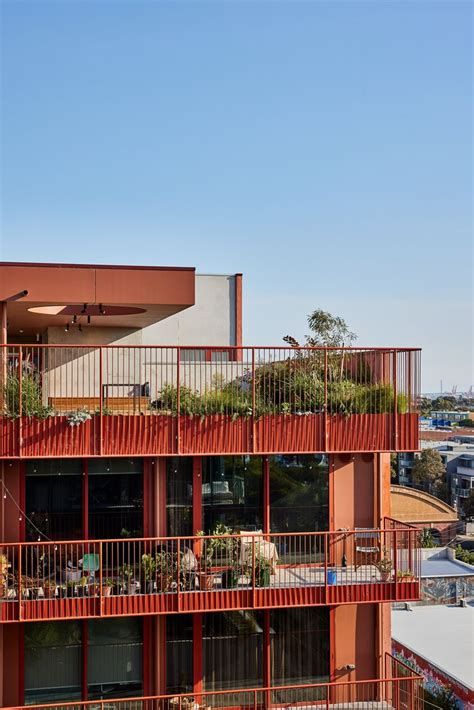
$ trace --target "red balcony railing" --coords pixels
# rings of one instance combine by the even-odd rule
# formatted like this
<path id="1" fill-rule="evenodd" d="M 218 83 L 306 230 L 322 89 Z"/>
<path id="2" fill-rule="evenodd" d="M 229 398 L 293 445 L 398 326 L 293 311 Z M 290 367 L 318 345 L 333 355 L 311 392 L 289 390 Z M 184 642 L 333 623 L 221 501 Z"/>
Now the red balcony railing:
<path id="1" fill-rule="evenodd" d="M 420 350 L 411 349 L 260 348 L 254 347 L 201 348 L 149 346 L 9 346 L 0 347 L 0 457 L 34 457 L 223 454 L 390 451 L 409 451 L 418 449 L 418 401 L 420 385 Z"/>
<path id="2" fill-rule="evenodd" d="M 323 683 L 300 685 L 286 685 L 235 690 L 228 690 L 175 695 L 165 695 L 119 699 L 110 698 L 99 700 L 53 703 L 41 705 L 27 705 L 33 710 L 111 710 L 199 710 L 214 709 L 265 710 L 301 707 L 299 708 L 319 707 L 323 709 L 336 708 L 362 708 L 366 710 L 421 710 L 423 703 L 422 678 L 411 669 L 386 653 L 386 665 L 392 673 L 383 679 Z M 5 710 L 21 710 L 17 707 Z"/>
<path id="3" fill-rule="evenodd" d="M 0 621 L 29 621 L 46 619 L 190 612 L 384 601 L 416 600 L 419 596 L 420 575 L 419 530 L 388 519 L 385 528 L 345 530 L 334 532 L 269 534 L 245 533 L 220 536 L 206 536 L 52 542 L 13 543 L 0 545 L 2 575 Z"/>

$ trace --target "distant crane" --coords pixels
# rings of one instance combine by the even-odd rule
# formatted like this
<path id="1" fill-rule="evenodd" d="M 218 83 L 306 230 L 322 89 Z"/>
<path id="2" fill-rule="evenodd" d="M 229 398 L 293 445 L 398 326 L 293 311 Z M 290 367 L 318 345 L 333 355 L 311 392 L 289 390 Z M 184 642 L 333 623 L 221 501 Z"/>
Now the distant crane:
<path id="1" fill-rule="evenodd" d="M 456 395 L 457 391 L 457 385 L 453 385 L 453 387 L 451 393 L 452 395 Z"/>

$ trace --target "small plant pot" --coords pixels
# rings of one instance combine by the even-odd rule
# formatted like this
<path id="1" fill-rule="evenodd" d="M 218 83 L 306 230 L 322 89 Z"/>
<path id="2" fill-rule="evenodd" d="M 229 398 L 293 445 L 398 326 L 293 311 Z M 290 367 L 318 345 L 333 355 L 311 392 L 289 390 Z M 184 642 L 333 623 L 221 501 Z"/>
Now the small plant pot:
<path id="1" fill-rule="evenodd" d="M 223 571 L 222 576 L 222 588 L 227 589 L 232 589 L 238 586 L 239 575 L 237 571 L 232 569 L 228 569 Z"/>
<path id="2" fill-rule="evenodd" d="M 100 596 L 100 585 L 96 583 L 91 583 L 93 584 L 89 584 L 89 595 L 92 597 L 96 597 Z"/>
<path id="3" fill-rule="evenodd" d="M 67 595 L 67 591 L 65 587 L 61 586 L 59 586 L 57 592 L 58 590 L 58 598 L 61 599 L 65 599 Z"/>
<path id="4" fill-rule="evenodd" d="M 30 589 L 30 598 L 33 600 L 37 600 L 39 597 L 40 588 L 38 587 L 34 587 Z"/>
<path id="5" fill-rule="evenodd" d="M 5 585 L 4 583 L 0 583 L 0 598 L 3 598 L 5 595 Z"/>
<path id="6" fill-rule="evenodd" d="M 270 584 L 270 570 L 265 569 L 256 573 L 255 578 L 255 587 L 268 587 Z"/>
<path id="7" fill-rule="evenodd" d="M 87 597 L 88 593 L 87 587 L 82 585 L 79 585 L 77 588 L 77 596 L 81 598 Z"/>
<path id="8" fill-rule="evenodd" d="M 47 599 L 53 599 L 55 598 L 56 590 L 56 586 L 54 585 L 48 585 L 44 587 L 43 588 L 44 598 Z"/>
<path id="9" fill-rule="evenodd" d="M 147 581 L 146 584 L 145 589 L 145 593 L 148 594 L 154 594 L 155 588 L 155 586 L 154 581 Z"/>
<path id="10" fill-rule="evenodd" d="M 102 590 L 104 598 L 105 597 L 110 597 L 112 592 L 113 587 L 111 586 L 103 586 Z"/>
<path id="11" fill-rule="evenodd" d="M 381 577 L 381 581 L 385 582 L 390 580 L 391 574 L 391 572 L 389 571 L 381 571 L 380 573 Z"/>
<path id="12" fill-rule="evenodd" d="M 170 590 L 172 581 L 172 577 L 168 575 L 162 575 L 157 577 L 156 584 L 157 592 L 161 593 L 165 593 Z"/>
<path id="13" fill-rule="evenodd" d="M 215 581 L 215 576 L 213 573 L 203 572 L 199 572 L 199 585 L 201 590 L 213 590 Z"/>

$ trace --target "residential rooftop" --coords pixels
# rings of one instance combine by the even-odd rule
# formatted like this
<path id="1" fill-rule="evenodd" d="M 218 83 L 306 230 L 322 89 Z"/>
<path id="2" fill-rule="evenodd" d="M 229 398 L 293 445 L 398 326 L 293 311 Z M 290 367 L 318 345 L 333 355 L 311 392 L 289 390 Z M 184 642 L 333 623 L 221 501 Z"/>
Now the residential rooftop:
<path id="1" fill-rule="evenodd" d="M 469 689 L 474 689 L 474 606 L 470 605 L 466 607 L 433 605 L 435 606 L 415 606 L 408 610 L 394 609 L 392 615 L 392 638 L 443 672 Z"/>

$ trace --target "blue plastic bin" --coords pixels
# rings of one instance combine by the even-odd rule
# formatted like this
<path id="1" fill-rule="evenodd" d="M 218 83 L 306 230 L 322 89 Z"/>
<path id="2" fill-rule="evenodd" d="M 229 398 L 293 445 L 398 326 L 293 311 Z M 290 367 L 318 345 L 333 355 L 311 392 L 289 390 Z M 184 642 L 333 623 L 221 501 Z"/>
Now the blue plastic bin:
<path id="1" fill-rule="evenodd" d="M 337 575 L 335 571 L 328 570 L 327 575 L 327 584 L 330 585 L 336 585 L 337 583 Z"/>

